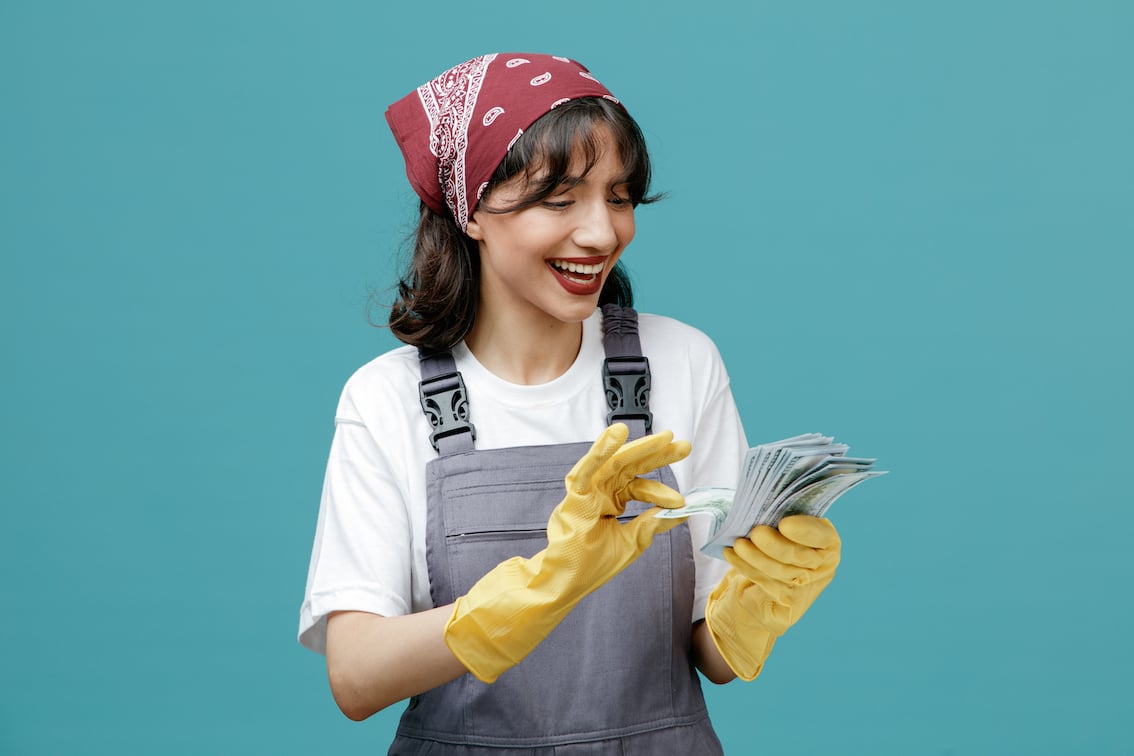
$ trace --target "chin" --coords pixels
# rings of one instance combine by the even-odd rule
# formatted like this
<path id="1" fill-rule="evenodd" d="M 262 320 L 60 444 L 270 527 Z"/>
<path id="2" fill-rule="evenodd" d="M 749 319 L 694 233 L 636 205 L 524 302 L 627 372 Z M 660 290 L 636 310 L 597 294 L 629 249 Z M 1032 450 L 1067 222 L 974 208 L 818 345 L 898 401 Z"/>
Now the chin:
<path id="1" fill-rule="evenodd" d="M 549 318 L 563 324 L 580 324 L 592 315 L 597 306 L 597 298 L 595 302 L 587 304 L 583 303 L 579 303 L 567 306 L 543 310 Z"/>

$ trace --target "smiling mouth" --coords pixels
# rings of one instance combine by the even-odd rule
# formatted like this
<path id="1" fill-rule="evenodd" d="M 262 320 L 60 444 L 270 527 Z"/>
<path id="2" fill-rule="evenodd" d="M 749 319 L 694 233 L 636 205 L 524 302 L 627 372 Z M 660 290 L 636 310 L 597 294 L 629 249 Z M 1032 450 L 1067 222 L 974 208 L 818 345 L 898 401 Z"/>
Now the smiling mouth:
<path id="1" fill-rule="evenodd" d="M 585 263 L 565 259 L 561 260 L 549 260 L 549 265 L 564 277 L 581 283 L 589 283 L 602 273 L 606 264 L 605 260 L 595 263 Z"/>

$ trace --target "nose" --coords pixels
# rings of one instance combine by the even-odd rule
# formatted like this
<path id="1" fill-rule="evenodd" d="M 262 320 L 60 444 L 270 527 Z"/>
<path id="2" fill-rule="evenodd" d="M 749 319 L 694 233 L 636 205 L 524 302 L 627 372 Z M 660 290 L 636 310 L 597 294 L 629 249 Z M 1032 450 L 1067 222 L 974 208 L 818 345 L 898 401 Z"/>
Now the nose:
<path id="1" fill-rule="evenodd" d="M 578 246 L 598 251 L 604 254 L 609 254 L 615 251 L 619 246 L 618 221 L 613 214 L 620 211 L 613 208 L 603 199 L 584 203 L 572 236 L 573 240 Z M 626 213 L 626 209 L 620 212 Z"/>

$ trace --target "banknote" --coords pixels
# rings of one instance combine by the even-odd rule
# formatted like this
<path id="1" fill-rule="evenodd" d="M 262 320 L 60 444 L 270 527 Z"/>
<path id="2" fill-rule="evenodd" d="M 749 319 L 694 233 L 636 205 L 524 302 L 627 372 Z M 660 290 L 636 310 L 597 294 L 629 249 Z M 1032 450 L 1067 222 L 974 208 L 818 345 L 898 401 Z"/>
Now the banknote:
<path id="1" fill-rule="evenodd" d="M 655 516 L 661 519 L 681 519 L 691 516 L 706 514 L 713 516 L 713 523 L 709 532 L 716 532 L 724 521 L 732 504 L 734 493 L 734 489 L 703 487 L 693 489 L 684 495 L 685 504 L 682 508 L 662 510 Z"/>
<path id="2" fill-rule="evenodd" d="M 792 495 L 777 502 L 771 511 L 769 519 L 777 522 L 784 517 L 800 514 L 822 517 L 832 503 L 841 495 L 864 480 L 884 474 L 884 471 L 871 471 L 869 472 L 854 472 L 837 475 L 815 482 Z"/>
<path id="3" fill-rule="evenodd" d="M 712 557 L 721 558 L 723 549 L 761 524 L 776 526 L 783 517 L 798 514 L 823 516 L 836 499 L 865 480 L 882 475 L 888 471 L 873 470 L 874 459 L 845 456 L 849 447 L 821 434 L 811 433 L 753 447 L 747 453 L 735 488 L 709 487 L 691 489 L 686 495 L 684 507 L 659 512 L 658 518 L 681 518 L 699 515 L 711 515 L 713 519 L 709 539 L 702 551 Z"/>

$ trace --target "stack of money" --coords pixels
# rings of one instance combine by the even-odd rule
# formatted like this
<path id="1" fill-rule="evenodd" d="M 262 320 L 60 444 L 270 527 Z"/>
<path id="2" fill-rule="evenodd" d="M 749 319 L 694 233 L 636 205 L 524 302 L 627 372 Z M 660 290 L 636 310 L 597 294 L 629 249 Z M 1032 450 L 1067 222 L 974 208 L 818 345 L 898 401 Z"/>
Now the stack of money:
<path id="1" fill-rule="evenodd" d="M 862 481 L 886 473 L 871 469 L 875 460 L 845 456 L 849 447 L 821 434 L 811 433 L 753 447 L 747 452 L 736 488 L 696 488 L 685 494 L 686 504 L 681 508 L 662 511 L 657 516 L 661 518 L 681 518 L 699 514 L 711 515 L 714 519 L 710 539 L 701 551 L 719 560 L 724 548 L 732 545 L 736 538 L 746 536 L 756 524 L 776 526 L 782 517 L 798 514 L 822 516 L 837 498 Z"/>

